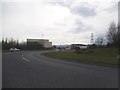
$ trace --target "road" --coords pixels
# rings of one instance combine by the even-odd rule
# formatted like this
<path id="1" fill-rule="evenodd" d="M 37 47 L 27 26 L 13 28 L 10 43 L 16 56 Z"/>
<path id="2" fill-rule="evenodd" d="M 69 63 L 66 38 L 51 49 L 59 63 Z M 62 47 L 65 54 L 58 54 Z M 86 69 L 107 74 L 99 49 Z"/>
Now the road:
<path id="1" fill-rule="evenodd" d="M 118 86 L 118 69 L 116 68 L 111 67 L 99 66 L 96 65 L 79 63 L 53 59 L 43 56 L 42 56 L 40 51 L 21 51 L 19 52 L 14 52 L 6 54 L 3 54 L 2 61 L 2 87 L 5 88 L 117 88 Z"/>

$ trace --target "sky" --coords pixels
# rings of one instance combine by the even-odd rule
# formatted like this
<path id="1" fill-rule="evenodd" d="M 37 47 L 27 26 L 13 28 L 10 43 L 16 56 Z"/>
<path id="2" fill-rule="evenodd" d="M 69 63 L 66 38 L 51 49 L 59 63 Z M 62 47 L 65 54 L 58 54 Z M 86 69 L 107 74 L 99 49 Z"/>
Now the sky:
<path id="1" fill-rule="evenodd" d="M 105 37 L 106 34 L 108 30 L 110 23 L 114 21 L 117 25 L 118 21 L 118 0 L 5 0 L 0 2 L 0 10 L 1 14 L 0 15 L 0 19 L 2 19 L 2 22 L 0 22 L 0 27 L 2 27 L 2 37 L 12 38 L 17 39 L 21 42 L 26 41 L 27 38 L 38 39 L 48 39 L 54 44 L 70 44 L 74 43 L 89 44 L 91 39 L 91 33 L 93 33 L 94 39 L 94 40 L 98 37 L 100 36 Z"/>

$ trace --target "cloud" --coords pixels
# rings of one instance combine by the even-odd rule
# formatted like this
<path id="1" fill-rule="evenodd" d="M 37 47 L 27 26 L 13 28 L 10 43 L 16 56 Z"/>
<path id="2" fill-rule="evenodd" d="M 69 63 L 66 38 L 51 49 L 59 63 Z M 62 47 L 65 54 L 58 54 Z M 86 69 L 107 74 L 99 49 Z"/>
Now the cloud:
<path id="1" fill-rule="evenodd" d="M 2 38 L 2 3 L 0 3 L 0 41 Z"/>
<path id="2" fill-rule="evenodd" d="M 59 5 L 63 7 L 68 7 L 69 8 L 73 2 L 73 0 L 47 0 L 44 2 L 54 5 Z"/>
<path id="3" fill-rule="evenodd" d="M 60 44 L 60 42 L 66 43 L 66 42 L 70 43 L 73 41 L 73 37 L 79 36 L 76 39 L 76 41 L 82 40 L 81 41 L 80 43 L 85 43 L 83 42 L 89 43 L 89 37 L 92 32 L 96 35 L 101 33 L 105 33 L 108 29 L 109 23 L 114 20 L 116 22 L 118 21 L 117 16 L 118 14 L 113 9 L 111 14 L 108 10 L 115 8 L 117 6 L 115 6 L 111 3 L 115 1 L 109 0 L 61 0 L 24 0 L 18 0 L 20 2 L 16 2 L 17 0 L 10 0 L 14 2 L 9 2 L 8 0 L 4 0 L 8 2 L 3 2 L 2 9 L 2 15 L 3 23 L 2 21 L 3 29 L 3 34 L 5 37 L 9 37 L 18 38 L 18 36 L 20 40 L 24 40 L 28 37 L 37 38 L 41 38 L 41 33 L 44 34 L 44 37 L 49 39 L 53 41 L 52 42 L 56 44 Z"/>
<path id="4" fill-rule="evenodd" d="M 76 3 L 78 2 L 71 0 L 70 1 L 66 0 L 60 0 L 62 1 L 57 0 L 53 0 L 50 2 L 48 3 L 54 5 L 59 5 L 63 7 L 67 7 L 71 12 L 71 13 L 79 15 L 84 17 L 95 16 L 96 14 L 95 6 L 91 5 L 90 3 L 84 2 L 80 2 Z"/>
<path id="5" fill-rule="evenodd" d="M 91 28 L 92 30 L 92 26 L 90 26 L 80 21 L 76 20 L 74 27 L 72 28 L 71 32 L 75 34 L 79 33 L 83 32 L 82 33 L 90 30 Z"/>
<path id="6" fill-rule="evenodd" d="M 120 16 L 120 2 L 119 0 L 118 7 L 118 16 Z M 118 17 L 118 23 L 120 26 L 120 17 Z"/>
<path id="7" fill-rule="evenodd" d="M 110 3 L 112 4 L 103 10 L 110 12 L 108 13 L 111 13 L 117 11 L 118 11 L 118 2 L 113 2 L 115 3 Z"/>
<path id="8" fill-rule="evenodd" d="M 77 14 L 84 17 L 95 16 L 96 14 L 96 9 L 92 6 L 89 4 L 85 2 L 83 3 L 76 4 L 71 7 L 71 12 L 75 14 Z"/>
<path id="9" fill-rule="evenodd" d="M 63 7 L 69 7 L 69 4 L 66 3 L 62 1 L 57 2 L 59 1 L 55 2 L 49 2 L 49 4 L 54 5 L 59 5 Z"/>

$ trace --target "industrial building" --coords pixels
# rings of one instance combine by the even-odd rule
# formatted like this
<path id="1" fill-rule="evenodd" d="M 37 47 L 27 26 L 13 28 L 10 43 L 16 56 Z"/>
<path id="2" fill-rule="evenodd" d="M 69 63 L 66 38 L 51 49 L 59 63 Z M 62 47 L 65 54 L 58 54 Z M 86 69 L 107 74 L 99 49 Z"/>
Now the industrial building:
<path id="1" fill-rule="evenodd" d="M 39 45 L 43 45 L 44 48 L 52 48 L 52 43 L 51 41 L 50 43 L 48 39 L 27 39 L 27 46 L 29 44 L 33 44 L 31 43 Z"/>
<path id="2" fill-rule="evenodd" d="M 81 49 L 87 49 L 89 47 L 87 45 L 81 44 L 71 44 L 71 49 L 75 49 L 77 47 Z"/>

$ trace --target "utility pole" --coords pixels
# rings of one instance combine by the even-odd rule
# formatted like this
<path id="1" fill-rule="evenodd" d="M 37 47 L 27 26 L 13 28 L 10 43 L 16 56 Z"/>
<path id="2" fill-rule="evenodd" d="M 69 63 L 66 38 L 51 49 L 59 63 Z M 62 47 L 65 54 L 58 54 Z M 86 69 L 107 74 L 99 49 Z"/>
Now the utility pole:
<path id="1" fill-rule="evenodd" d="M 95 43 L 94 42 L 94 36 L 92 32 L 91 34 L 91 44 Z"/>

